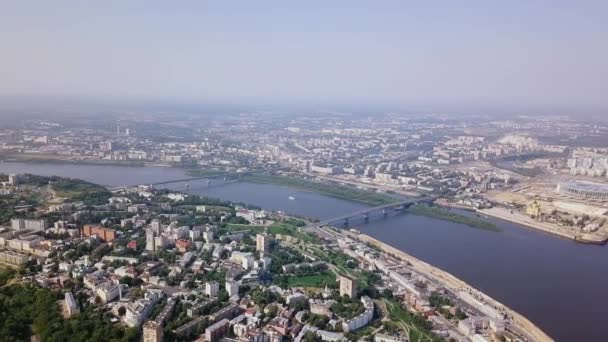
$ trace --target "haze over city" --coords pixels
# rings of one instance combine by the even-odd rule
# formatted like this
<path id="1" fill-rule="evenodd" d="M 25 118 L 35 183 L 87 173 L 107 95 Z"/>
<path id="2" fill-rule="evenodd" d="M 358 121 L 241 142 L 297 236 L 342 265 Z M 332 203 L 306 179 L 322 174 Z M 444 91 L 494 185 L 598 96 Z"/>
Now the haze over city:
<path id="1" fill-rule="evenodd" d="M 519 114 L 597 114 L 608 108 L 604 91 L 608 85 L 608 52 L 605 14 L 608 9 L 605 1 L 548 1 L 496 3 L 481 1 L 452 2 L 448 1 L 415 2 L 411 1 L 309 1 L 297 3 L 280 1 L 188 1 L 177 4 L 157 1 L 106 1 L 99 3 L 60 1 L 36 3 L 19 1 L 3 3 L 0 24 L 3 61 L 0 67 L 0 95 L 60 97 L 75 100 L 81 97 L 120 101 L 144 101 L 205 104 L 391 105 L 410 110 L 467 113 L 480 111 Z"/>

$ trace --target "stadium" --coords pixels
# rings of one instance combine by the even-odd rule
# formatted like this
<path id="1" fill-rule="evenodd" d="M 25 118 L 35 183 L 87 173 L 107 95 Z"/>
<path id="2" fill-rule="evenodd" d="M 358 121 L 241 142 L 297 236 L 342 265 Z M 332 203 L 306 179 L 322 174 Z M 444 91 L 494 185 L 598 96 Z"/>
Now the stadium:
<path id="1" fill-rule="evenodd" d="M 557 185 L 557 192 L 563 195 L 574 198 L 580 199 L 602 201 L 608 201 L 608 184 L 603 184 L 590 182 L 574 181 L 569 181 Z"/>

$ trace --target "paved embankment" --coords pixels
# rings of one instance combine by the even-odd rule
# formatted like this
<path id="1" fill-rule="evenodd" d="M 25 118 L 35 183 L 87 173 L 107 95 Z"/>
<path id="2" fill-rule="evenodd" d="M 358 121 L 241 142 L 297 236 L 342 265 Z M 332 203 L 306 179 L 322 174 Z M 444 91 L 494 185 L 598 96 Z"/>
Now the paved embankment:
<path id="1" fill-rule="evenodd" d="M 543 342 L 548 341 L 554 341 L 550 337 L 526 318 L 518 313 L 474 288 L 470 285 L 459 279 L 449 273 L 444 271 L 414 257 L 400 250 L 362 233 L 356 236 L 362 241 L 374 244 L 386 252 L 393 255 L 402 260 L 410 263 L 415 270 L 434 279 L 455 291 L 466 290 L 471 292 L 496 308 L 500 308 L 510 316 L 512 317 L 512 324 L 520 330 L 524 332 L 535 341 Z"/>

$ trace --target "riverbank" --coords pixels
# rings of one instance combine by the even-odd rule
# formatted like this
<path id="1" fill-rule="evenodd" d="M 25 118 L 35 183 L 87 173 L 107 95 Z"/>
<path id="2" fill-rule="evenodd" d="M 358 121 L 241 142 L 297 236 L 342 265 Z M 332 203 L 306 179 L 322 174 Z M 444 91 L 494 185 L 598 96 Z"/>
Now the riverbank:
<path id="1" fill-rule="evenodd" d="M 470 206 L 466 205 L 456 202 L 451 201 L 445 198 L 440 198 L 434 201 L 434 203 L 439 206 L 469 211 L 473 212 L 476 210 Z"/>
<path id="2" fill-rule="evenodd" d="M 407 209 L 407 212 L 416 215 L 423 216 L 466 225 L 472 228 L 495 232 L 501 232 L 501 229 L 492 223 L 478 218 L 470 217 L 451 212 L 440 207 L 425 205 L 414 205 Z"/>
<path id="3" fill-rule="evenodd" d="M 146 166 L 146 163 L 142 161 L 121 161 L 111 160 L 89 159 L 76 159 L 75 157 L 59 155 L 39 154 L 2 154 L 0 158 L 3 162 L 12 162 L 35 163 L 44 163 L 67 164 L 97 165 L 120 166 L 142 167 Z"/>
<path id="4" fill-rule="evenodd" d="M 389 186 L 370 182 L 364 182 L 355 176 L 350 176 L 346 179 L 344 174 L 336 176 L 322 175 L 318 174 L 314 174 L 314 177 L 334 183 L 347 184 L 352 186 L 365 188 L 370 187 L 385 191 L 388 193 L 391 192 L 400 195 L 408 197 L 418 197 L 423 196 L 419 191 L 415 191 L 416 187 L 412 187 L 409 191 L 402 188 L 397 188 L 393 186 Z"/>
<path id="5" fill-rule="evenodd" d="M 584 233 L 572 231 L 568 231 L 567 228 L 562 228 L 553 224 L 543 222 L 539 222 L 529 217 L 514 211 L 502 208 L 495 208 L 483 209 L 476 210 L 479 213 L 522 225 L 527 227 L 545 232 L 554 235 L 573 240 L 578 242 L 596 244 L 605 244 L 608 240 L 608 233 L 604 231 L 593 233 Z"/>
<path id="6" fill-rule="evenodd" d="M 354 187 L 347 187 L 339 185 L 318 182 L 302 179 L 284 176 L 268 175 L 247 175 L 242 178 L 243 181 L 255 183 L 279 185 L 301 190 L 311 191 L 323 195 L 336 198 L 370 205 L 374 206 L 388 204 L 398 202 L 397 198 L 385 194 L 358 189 Z"/>
<path id="7" fill-rule="evenodd" d="M 188 167 L 184 168 L 183 169 L 186 175 L 193 177 L 210 177 L 226 173 L 228 171 L 222 170 L 217 170 L 213 169 L 209 170 L 194 168 L 186 168 Z"/>
<path id="8" fill-rule="evenodd" d="M 360 234 L 355 236 L 361 241 L 369 243 L 381 249 L 386 253 L 394 255 L 401 260 L 410 264 L 412 268 L 432 278 L 448 287 L 454 292 L 467 291 L 473 295 L 484 299 L 484 301 L 498 309 L 507 313 L 512 319 L 512 324 L 526 333 L 536 341 L 554 341 L 548 335 L 526 318 L 520 314 L 485 294 L 463 281 L 449 273 L 431 265 L 408 254 L 390 245 L 364 234 Z"/>

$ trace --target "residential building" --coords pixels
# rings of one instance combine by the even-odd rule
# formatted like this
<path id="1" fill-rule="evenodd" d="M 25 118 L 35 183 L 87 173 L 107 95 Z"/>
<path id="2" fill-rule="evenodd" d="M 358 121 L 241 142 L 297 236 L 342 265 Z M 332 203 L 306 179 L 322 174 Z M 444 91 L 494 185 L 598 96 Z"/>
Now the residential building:
<path id="1" fill-rule="evenodd" d="M 237 282 L 235 281 L 227 281 L 225 284 L 226 289 L 229 296 L 230 297 L 232 297 L 239 294 L 239 286 Z"/>
<path id="2" fill-rule="evenodd" d="M 256 237 L 256 250 L 260 252 L 265 253 L 269 252 L 271 247 L 272 239 L 269 235 L 263 234 L 257 234 Z"/>
<path id="3" fill-rule="evenodd" d="M 116 232 L 114 229 L 106 228 L 100 226 L 92 225 L 86 224 L 88 225 L 84 225 L 82 231 L 84 236 L 87 237 L 97 236 L 101 240 L 107 242 L 113 242 L 116 238 Z"/>
<path id="4" fill-rule="evenodd" d="M 45 231 L 47 227 L 47 221 L 44 219 L 34 219 L 13 218 L 11 221 L 11 228 L 14 230 L 24 230 L 41 231 Z"/>
<path id="5" fill-rule="evenodd" d="M 210 326 L 205 329 L 205 342 L 216 342 L 220 340 L 227 332 L 230 322 L 228 319 L 223 319 Z"/>
<path id="6" fill-rule="evenodd" d="M 205 294 L 210 297 L 217 297 L 219 292 L 219 283 L 216 281 L 212 281 L 210 282 L 206 282 L 205 285 Z"/>
<path id="7" fill-rule="evenodd" d="M 155 243 L 154 239 L 155 237 L 155 233 L 153 229 L 149 229 L 147 230 L 146 231 L 146 250 L 149 251 L 154 252 L 155 250 Z"/>
<path id="8" fill-rule="evenodd" d="M 357 293 L 357 284 L 355 279 L 350 277 L 345 276 L 341 276 L 339 279 L 340 285 L 340 296 L 345 296 L 345 295 L 351 298 L 355 298 Z"/>
<path id="9" fill-rule="evenodd" d="M 146 321 L 143 326 L 143 335 L 142 342 L 163 342 L 163 325 L 154 321 Z"/>
<path id="10" fill-rule="evenodd" d="M 365 311 L 359 315 L 349 320 L 345 320 L 342 324 L 343 331 L 347 333 L 358 329 L 368 324 L 372 321 L 374 312 L 374 303 L 372 299 L 366 296 L 362 296 L 361 301 L 363 304 Z"/>

